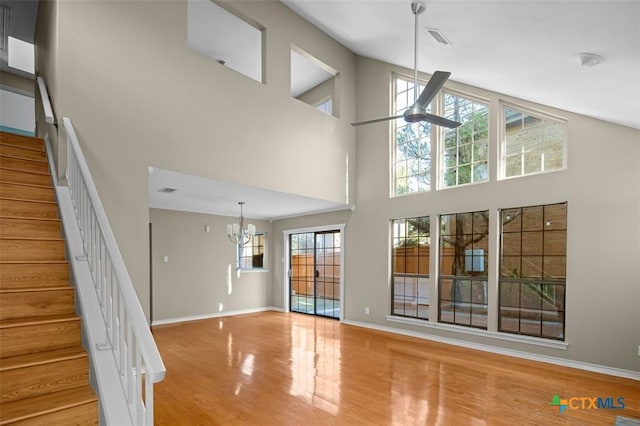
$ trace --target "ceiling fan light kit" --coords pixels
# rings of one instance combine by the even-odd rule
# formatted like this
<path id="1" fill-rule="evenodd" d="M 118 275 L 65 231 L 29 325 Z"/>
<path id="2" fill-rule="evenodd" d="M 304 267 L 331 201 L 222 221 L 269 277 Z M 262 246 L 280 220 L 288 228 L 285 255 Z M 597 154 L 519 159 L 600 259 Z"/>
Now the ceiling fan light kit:
<path id="1" fill-rule="evenodd" d="M 352 126 L 357 126 L 402 118 L 409 123 L 415 123 L 425 121 L 429 123 L 449 128 L 457 128 L 461 123 L 428 113 L 426 111 L 427 106 L 441 89 L 450 76 L 450 72 L 435 71 L 422 92 L 418 97 L 416 87 L 417 89 L 418 57 L 418 35 L 419 15 L 425 11 L 426 7 L 423 3 L 417 2 L 411 2 L 411 9 L 415 16 L 414 39 L 414 76 L 413 80 L 414 88 L 414 104 L 409 107 L 402 115 L 380 118 L 352 123 Z"/>

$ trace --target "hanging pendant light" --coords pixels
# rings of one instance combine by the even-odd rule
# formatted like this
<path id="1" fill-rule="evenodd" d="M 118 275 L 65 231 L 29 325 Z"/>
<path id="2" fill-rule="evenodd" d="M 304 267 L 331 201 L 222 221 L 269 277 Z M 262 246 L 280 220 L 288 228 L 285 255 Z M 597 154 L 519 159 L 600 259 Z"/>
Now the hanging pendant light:
<path id="1" fill-rule="evenodd" d="M 244 223 L 243 210 L 243 206 L 246 202 L 239 202 L 240 208 L 240 214 L 239 223 L 227 224 L 227 235 L 230 241 L 238 245 L 244 245 L 251 241 L 255 233 L 255 226 L 252 224 L 247 224 L 246 229 Z"/>

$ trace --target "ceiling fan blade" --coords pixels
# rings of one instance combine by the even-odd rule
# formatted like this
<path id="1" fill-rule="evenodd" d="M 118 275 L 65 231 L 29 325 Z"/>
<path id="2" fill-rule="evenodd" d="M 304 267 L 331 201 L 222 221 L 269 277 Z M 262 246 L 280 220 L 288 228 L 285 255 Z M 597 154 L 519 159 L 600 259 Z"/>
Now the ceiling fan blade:
<path id="1" fill-rule="evenodd" d="M 424 121 L 440 126 L 448 128 L 455 128 L 461 125 L 461 123 L 447 119 L 443 117 L 427 113 L 425 113 Z"/>
<path id="2" fill-rule="evenodd" d="M 351 123 L 352 126 L 357 126 L 375 123 L 379 122 L 392 120 L 394 119 L 403 118 L 403 115 L 397 115 L 399 116 L 395 116 L 380 118 L 369 120 Z"/>
<path id="3" fill-rule="evenodd" d="M 426 107 L 440 90 L 448 79 L 450 75 L 450 72 L 439 71 L 435 71 L 422 92 L 417 100 L 415 104 L 417 106 L 421 109 L 425 109 Z"/>

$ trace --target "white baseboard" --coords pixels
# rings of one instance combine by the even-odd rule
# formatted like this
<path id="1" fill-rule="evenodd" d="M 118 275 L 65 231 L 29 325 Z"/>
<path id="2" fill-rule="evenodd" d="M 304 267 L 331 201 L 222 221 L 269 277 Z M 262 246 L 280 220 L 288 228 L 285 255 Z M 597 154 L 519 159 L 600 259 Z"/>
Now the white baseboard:
<path id="1" fill-rule="evenodd" d="M 270 307 L 262 307 L 260 308 L 256 308 L 232 311 L 228 311 L 190 316 L 172 318 L 152 321 L 152 326 L 170 324 L 184 322 L 201 320 L 229 316 L 241 315 L 261 312 L 270 311 L 277 311 L 284 312 L 282 308 Z"/>
<path id="2" fill-rule="evenodd" d="M 487 352 L 510 356 L 572 368 L 640 381 L 640 372 L 622 369 L 566 359 L 503 348 L 456 339 L 433 335 L 424 334 L 392 327 L 383 326 L 356 321 L 344 320 L 343 324 L 361 327 L 386 332 L 424 339 L 471 349 L 475 349 Z"/>

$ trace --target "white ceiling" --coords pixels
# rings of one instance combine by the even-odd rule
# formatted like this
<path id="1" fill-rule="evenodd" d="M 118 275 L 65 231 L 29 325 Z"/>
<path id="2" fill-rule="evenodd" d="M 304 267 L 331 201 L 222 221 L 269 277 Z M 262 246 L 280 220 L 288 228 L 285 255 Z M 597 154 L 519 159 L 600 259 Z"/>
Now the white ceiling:
<path id="1" fill-rule="evenodd" d="M 427 10 L 421 15 L 420 28 L 438 28 L 453 44 L 449 46 L 439 44 L 425 31 L 420 31 L 419 69 L 427 74 L 437 70 L 450 71 L 452 80 L 577 113 L 640 129 L 640 1 L 594 1 L 523 1 L 519 0 L 477 1 L 440 0 L 427 2 Z M 409 0 L 281 0 L 289 7 L 355 53 L 413 69 L 413 17 Z M 605 62 L 593 68 L 581 67 L 576 55 L 581 52 L 595 53 L 603 57 Z"/>
<path id="2" fill-rule="evenodd" d="M 346 204 L 311 198 L 233 183 L 219 181 L 157 168 L 150 168 L 149 175 L 149 207 L 154 208 L 238 217 L 240 212 L 239 202 L 244 200 L 244 215 L 249 218 L 256 219 L 271 220 L 331 211 L 344 210 L 350 207 Z M 168 193 L 158 192 L 165 187 L 175 188 L 176 192 Z"/>

